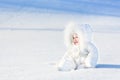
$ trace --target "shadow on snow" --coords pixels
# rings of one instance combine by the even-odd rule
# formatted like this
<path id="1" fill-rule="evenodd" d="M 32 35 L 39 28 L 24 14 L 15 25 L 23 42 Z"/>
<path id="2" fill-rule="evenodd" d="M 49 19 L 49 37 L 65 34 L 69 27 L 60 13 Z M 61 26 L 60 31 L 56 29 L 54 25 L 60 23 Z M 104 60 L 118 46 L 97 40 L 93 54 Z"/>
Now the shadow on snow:
<path id="1" fill-rule="evenodd" d="M 98 68 L 109 68 L 120 69 L 120 65 L 118 64 L 99 64 L 95 67 Z"/>

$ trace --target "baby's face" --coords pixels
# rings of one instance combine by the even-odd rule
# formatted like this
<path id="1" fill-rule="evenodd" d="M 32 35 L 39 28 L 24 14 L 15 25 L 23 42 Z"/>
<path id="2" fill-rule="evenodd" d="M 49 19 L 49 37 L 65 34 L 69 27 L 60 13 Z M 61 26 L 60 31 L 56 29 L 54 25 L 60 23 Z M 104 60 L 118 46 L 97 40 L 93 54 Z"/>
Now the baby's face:
<path id="1" fill-rule="evenodd" d="M 75 45 L 79 45 L 79 38 L 77 34 L 75 32 L 73 35 L 73 44 Z"/>

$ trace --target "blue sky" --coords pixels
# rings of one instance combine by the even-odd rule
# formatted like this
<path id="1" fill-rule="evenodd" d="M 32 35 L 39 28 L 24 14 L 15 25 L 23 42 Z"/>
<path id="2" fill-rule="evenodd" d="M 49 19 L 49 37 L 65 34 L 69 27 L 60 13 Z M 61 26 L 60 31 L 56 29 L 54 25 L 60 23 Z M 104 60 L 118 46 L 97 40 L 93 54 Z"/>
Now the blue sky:
<path id="1" fill-rule="evenodd" d="M 63 12 L 73 13 L 88 14 L 104 15 L 113 16 L 115 16 L 120 17 L 120 0 L 0 0 L 0 8 L 4 8 L 11 9 L 9 8 L 16 9 L 21 8 L 19 9 L 28 8 L 36 8 L 38 10 L 44 9 L 49 10 L 59 11 L 60 13 L 60 11 Z"/>

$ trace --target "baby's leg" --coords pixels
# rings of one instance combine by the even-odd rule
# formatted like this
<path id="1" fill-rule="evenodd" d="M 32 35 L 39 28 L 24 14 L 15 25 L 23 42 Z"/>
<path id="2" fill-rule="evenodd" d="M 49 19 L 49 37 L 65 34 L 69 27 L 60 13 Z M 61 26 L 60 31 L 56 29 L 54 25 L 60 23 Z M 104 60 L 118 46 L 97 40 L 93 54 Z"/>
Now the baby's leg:
<path id="1" fill-rule="evenodd" d="M 97 53 L 89 53 L 87 57 L 85 59 L 84 63 L 84 67 L 88 68 L 92 68 L 96 67 L 98 57 Z"/>

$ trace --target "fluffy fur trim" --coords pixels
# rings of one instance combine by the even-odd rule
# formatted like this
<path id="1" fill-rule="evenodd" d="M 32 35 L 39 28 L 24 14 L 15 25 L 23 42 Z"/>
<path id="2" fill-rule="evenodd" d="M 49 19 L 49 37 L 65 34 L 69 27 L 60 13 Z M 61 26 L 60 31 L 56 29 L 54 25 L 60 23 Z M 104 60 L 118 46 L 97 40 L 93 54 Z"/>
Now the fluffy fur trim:
<path id="1" fill-rule="evenodd" d="M 83 48 L 85 47 L 85 45 L 87 42 L 91 42 L 92 35 L 92 31 L 91 27 L 87 24 L 81 24 L 83 25 L 76 23 L 72 22 L 70 23 L 65 27 L 64 34 L 64 42 L 67 48 L 71 47 L 72 45 L 72 39 L 73 41 L 72 37 L 74 33 L 77 33 L 80 41 L 80 47 Z"/>

